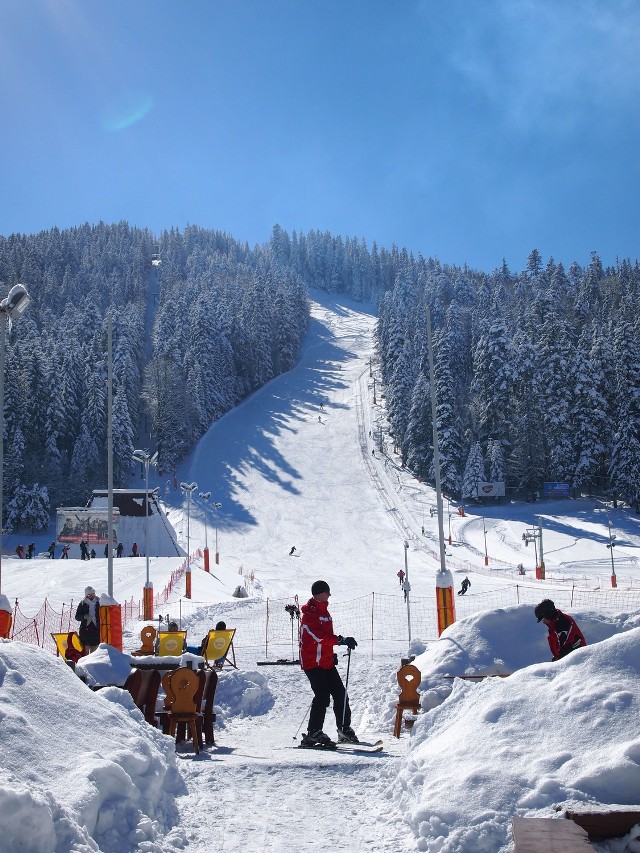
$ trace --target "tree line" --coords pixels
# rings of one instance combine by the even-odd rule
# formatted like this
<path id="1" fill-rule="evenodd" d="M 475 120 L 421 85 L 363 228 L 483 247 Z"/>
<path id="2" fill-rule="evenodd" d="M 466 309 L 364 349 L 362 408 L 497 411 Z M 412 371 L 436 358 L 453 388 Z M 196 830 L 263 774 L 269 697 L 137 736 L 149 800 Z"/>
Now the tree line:
<path id="1" fill-rule="evenodd" d="M 55 506 L 84 504 L 93 489 L 106 487 L 107 316 L 112 324 L 114 486 L 126 486 L 133 471 L 132 449 L 157 447 L 159 471 L 170 473 L 214 421 L 272 378 L 296 365 L 308 322 L 308 289 L 318 288 L 378 306 L 376 338 L 390 424 L 402 461 L 420 477 L 433 480 L 432 432 L 426 326 L 427 308 L 433 325 L 437 414 L 443 487 L 451 496 L 468 497 L 480 479 L 504 479 L 515 492 L 534 493 L 546 480 L 566 480 L 577 490 L 599 488 L 637 504 L 640 479 L 637 298 L 640 271 L 627 260 L 606 271 L 595 253 L 585 269 L 574 263 L 569 270 L 532 252 L 522 273 L 511 273 L 506 265 L 490 274 L 425 259 L 393 246 L 390 250 L 326 232 L 290 233 L 276 225 L 267 244 L 251 247 L 225 233 L 192 226 L 154 234 L 123 222 L 0 237 L 0 280 L 6 290 L 19 281 L 27 286 L 33 303 L 7 336 L 5 384 L 4 527 L 45 528 Z"/>

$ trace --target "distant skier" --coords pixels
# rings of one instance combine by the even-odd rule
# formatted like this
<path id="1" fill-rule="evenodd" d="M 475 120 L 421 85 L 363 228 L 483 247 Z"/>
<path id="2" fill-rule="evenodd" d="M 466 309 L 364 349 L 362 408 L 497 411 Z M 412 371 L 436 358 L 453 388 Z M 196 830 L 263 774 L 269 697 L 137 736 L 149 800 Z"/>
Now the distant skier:
<path id="1" fill-rule="evenodd" d="M 289 551 L 289 556 L 295 555 L 296 551 L 297 550 L 295 546 L 292 546 L 290 552 Z"/>
<path id="2" fill-rule="evenodd" d="M 406 603 L 408 599 L 408 595 L 411 590 L 411 586 L 409 581 L 406 577 L 402 583 L 402 587 L 404 596 L 404 600 Z"/>
<path id="3" fill-rule="evenodd" d="M 136 542 L 134 542 L 132 547 L 132 551 L 131 556 L 133 557 L 137 557 L 138 555 L 138 547 Z"/>
<path id="4" fill-rule="evenodd" d="M 118 558 L 122 558 L 123 548 L 123 543 L 119 541 L 116 550 L 116 554 Z"/>
<path id="5" fill-rule="evenodd" d="M 82 540 L 80 543 L 81 559 L 86 560 L 90 559 L 88 547 L 86 541 Z"/>
<path id="6" fill-rule="evenodd" d="M 546 599 L 537 605 L 534 612 L 538 622 L 543 621 L 548 629 L 548 642 L 553 656 L 551 661 L 556 661 L 567 655 L 574 650 L 587 645 L 586 640 L 574 619 L 556 608 L 553 601 Z"/>
<path id="7" fill-rule="evenodd" d="M 62 548 L 61 560 L 62 559 L 68 559 L 68 553 L 70 549 L 70 548 L 69 544 L 64 544 Z"/>
<path id="8" fill-rule="evenodd" d="M 56 543 L 54 539 L 50 545 L 48 549 L 49 557 L 50 559 L 54 559 L 55 555 L 55 551 Z"/>
<path id="9" fill-rule="evenodd" d="M 397 574 L 397 576 L 399 579 L 399 584 L 402 588 L 403 581 L 405 576 L 404 570 L 400 569 Z"/>
<path id="10" fill-rule="evenodd" d="M 458 591 L 458 595 L 464 595 L 467 591 L 471 584 L 467 576 L 462 582 L 461 587 L 462 588 Z"/>

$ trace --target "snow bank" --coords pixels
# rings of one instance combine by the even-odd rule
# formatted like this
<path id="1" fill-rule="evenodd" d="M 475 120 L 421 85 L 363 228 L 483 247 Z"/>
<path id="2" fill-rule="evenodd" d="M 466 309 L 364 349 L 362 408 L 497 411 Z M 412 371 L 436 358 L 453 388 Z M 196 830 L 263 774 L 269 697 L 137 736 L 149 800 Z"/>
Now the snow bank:
<path id="1" fill-rule="evenodd" d="M 220 673 L 215 698 L 216 710 L 222 711 L 222 725 L 225 717 L 234 718 L 252 716 L 257 716 L 265 714 L 273 707 L 274 699 L 265 677 L 256 671 L 241 672 L 236 670 L 226 670 Z"/>
<path id="2" fill-rule="evenodd" d="M 510 823 L 514 816 L 557 816 L 570 806 L 635 805 L 640 785 L 640 741 L 637 724 L 640 707 L 640 668 L 638 614 L 618 617 L 609 623 L 610 637 L 578 650 L 557 663 L 550 663 L 545 629 L 532 623 L 531 608 L 518 607 L 476 615 L 451 627 L 415 663 L 421 669 L 426 713 L 420 715 L 411 733 L 409 758 L 389 789 L 418 838 L 418 850 L 434 853 L 506 853 L 511 850 Z M 478 682 L 455 680 L 451 688 L 438 685 L 443 673 L 462 674 L 470 672 L 514 672 L 509 678 L 493 678 Z M 589 641 L 592 628 L 606 632 L 605 618 L 575 614 Z M 531 663 L 534 658 L 546 658 L 544 663 Z"/>
<path id="3" fill-rule="evenodd" d="M 91 691 L 62 660 L 37 647 L 0 640 L 0 764 L 5 770 L 0 787 L 0 853 L 13 853 L 17 850 L 38 853 L 60 851 L 131 850 L 143 841 L 149 842 L 146 851 L 162 851 L 161 839 L 176 821 L 174 796 L 184 789 L 176 768 L 173 742 L 147 724 L 127 693 L 115 687 L 96 692 Z"/>

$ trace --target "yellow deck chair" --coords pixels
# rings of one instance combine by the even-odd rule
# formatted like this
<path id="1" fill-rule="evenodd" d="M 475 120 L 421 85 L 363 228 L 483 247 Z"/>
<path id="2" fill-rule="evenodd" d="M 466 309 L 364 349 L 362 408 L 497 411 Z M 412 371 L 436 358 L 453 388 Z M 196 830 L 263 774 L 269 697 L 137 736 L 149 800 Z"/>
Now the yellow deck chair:
<path id="1" fill-rule="evenodd" d="M 85 648 L 77 633 L 73 631 L 50 634 L 55 643 L 57 655 L 61 657 L 67 662 L 75 663 L 78 659 L 86 654 Z"/>
<path id="2" fill-rule="evenodd" d="M 181 656 L 186 646 L 186 639 L 187 631 L 178 631 L 166 632 L 160 631 L 158 634 L 158 656 Z"/>
<path id="3" fill-rule="evenodd" d="M 227 629 L 223 630 L 209 630 L 207 639 L 203 645 L 203 654 L 209 666 L 215 666 L 222 669 L 226 661 L 233 668 L 237 669 L 233 644 L 233 639 L 236 629 Z M 231 651 L 232 660 L 228 658 Z"/>

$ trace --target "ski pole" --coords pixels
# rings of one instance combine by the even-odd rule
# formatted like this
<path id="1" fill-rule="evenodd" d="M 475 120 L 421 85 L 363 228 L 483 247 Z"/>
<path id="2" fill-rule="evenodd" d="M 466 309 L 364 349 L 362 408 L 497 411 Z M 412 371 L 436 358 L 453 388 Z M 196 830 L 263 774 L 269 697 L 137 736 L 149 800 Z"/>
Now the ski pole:
<path id="1" fill-rule="evenodd" d="M 348 659 L 347 670 L 345 682 L 345 695 L 344 700 L 342 720 L 342 724 L 341 728 L 344 729 L 344 723 L 346 714 L 346 710 L 348 698 L 347 690 L 348 688 L 349 674 L 350 666 L 351 648 L 348 648 L 348 654 L 347 652 Z"/>
<path id="2" fill-rule="evenodd" d="M 294 736 L 293 735 L 293 740 L 296 740 L 301 727 L 309 714 L 311 709 L 311 703 L 309 707 L 309 708 L 302 719 Z"/>

